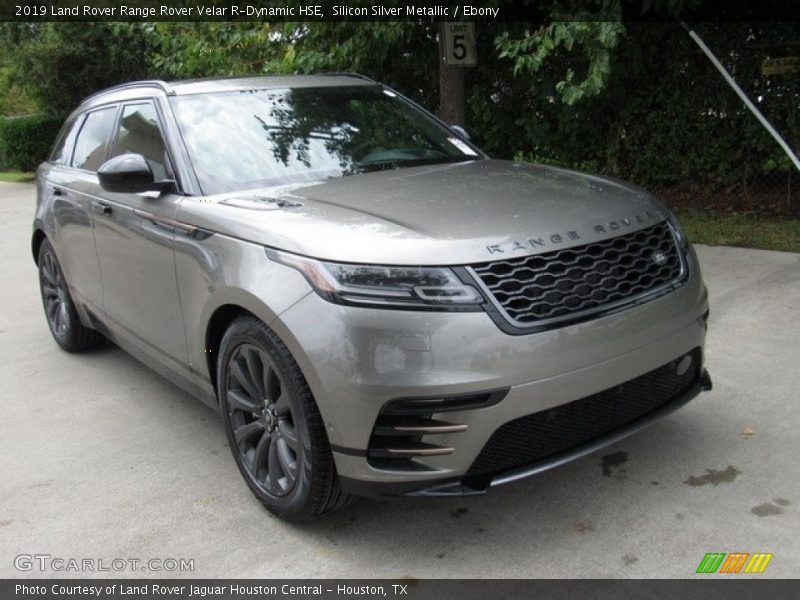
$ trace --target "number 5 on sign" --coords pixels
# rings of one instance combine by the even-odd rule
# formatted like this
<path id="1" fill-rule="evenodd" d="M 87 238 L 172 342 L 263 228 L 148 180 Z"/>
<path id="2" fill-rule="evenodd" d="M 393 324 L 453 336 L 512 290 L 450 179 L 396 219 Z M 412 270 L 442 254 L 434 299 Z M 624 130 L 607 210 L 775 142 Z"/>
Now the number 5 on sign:
<path id="1" fill-rule="evenodd" d="M 445 47 L 444 51 L 446 64 L 450 66 L 475 66 L 477 62 L 476 46 L 475 39 L 475 27 L 474 23 L 445 23 Z"/>

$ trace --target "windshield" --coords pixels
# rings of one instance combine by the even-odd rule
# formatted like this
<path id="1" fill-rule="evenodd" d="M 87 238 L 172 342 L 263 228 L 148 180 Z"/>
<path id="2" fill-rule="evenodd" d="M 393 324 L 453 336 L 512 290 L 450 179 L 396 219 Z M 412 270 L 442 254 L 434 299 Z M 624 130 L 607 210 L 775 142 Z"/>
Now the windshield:
<path id="1" fill-rule="evenodd" d="M 254 90 L 171 97 L 171 101 L 204 194 L 211 194 L 269 186 L 309 182 L 370 171 L 426 164 L 479 159 L 475 151 L 446 128 L 402 98 L 378 86 L 336 87 Z"/>

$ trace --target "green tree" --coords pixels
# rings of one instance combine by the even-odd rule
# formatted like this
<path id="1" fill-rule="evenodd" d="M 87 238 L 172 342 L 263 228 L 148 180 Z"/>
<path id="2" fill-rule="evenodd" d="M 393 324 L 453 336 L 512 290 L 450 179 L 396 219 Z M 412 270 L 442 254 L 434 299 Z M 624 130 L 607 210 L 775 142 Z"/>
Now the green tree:
<path id="1" fill-rule="evenodd" d="M 3 32 L 7 46 L 10 83 L 19 87 L 32 97 L 45 112 L 64 113 L 72 109 L 86 96 L 100 89 L 122 82 L 147 78 L 150 74 L 148 57 L 155 39 L 149 26 L 125 23 L 47 23 L 6 24 Z"/>
<path id="2" fill-rule="evenodd" d="M 171 77 L 325 72 L 342 71 L 362 73 L 399 89 L 427 107 L 435 109 L 438 104 L 438 83 L 437 24 L 430 20 L 364 23 L 339 22 L 287 23 L 272 26 L 248 23 L 156 24 L 156 31 L 161 42 L 152 59 L 156 70 Z M 506 156 L 519 149 L 511 146 L 517 136 L 509 136 L 510 131 L 535 128 L 533 123 L 516 123 L 508 119 L 520 106 L 552 101 L 574 105 L 583 98 L 599 94 L 608 78 L 610 58 L 624 28 L 618 23 L 562 23 L 544 24 L 532 30 L 521 23 L 478 23 L 479 67 L 468 70 L 467 105 L 471 125 L 490 152 Z"/>
<path id="3" fill-rule="evenodd" d="M 268 73 L 280 51 L 280 44 L 275 43 L 272 38 L 274 26 L 268 23 L 252 23 L 213 22 L 199 23 L 158 22 L 151 26 L 148 31 L 153 35 L 155 46 L 149 58 L 154 73 L 164 79 L 181 79 L 214 76 L 258 75 Z"/>

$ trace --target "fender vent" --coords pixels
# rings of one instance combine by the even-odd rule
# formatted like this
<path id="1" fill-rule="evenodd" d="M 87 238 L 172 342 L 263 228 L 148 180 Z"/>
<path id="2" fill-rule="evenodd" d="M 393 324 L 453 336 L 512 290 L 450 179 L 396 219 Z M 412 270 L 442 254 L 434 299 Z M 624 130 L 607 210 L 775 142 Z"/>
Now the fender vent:
<path id="1" fill-rule="evenodd" d="M 403 398 L 390 401 L 383 408 L 375 424 L 367 453 L 368 463 L 377 468 L 395 470 L 430 470 L 425 466 L 413 460 L 419 457 L 449 455 L 456 451 L 451 445 L 436 444 L 425 441 L 424 436 L 457 434 L 468 429 L 467 425 L 440 418 L 434 418 L 434 414 L 482 408 L 498 403 L 509 391 L 505 389 L 469 395 L 422 398 Z"/>
<path id="2" fill-rule="evenodd" d="M 296 208 L 304 206 L 299 202 L 284 198 L 264 197 L 247 197 L 245 198 L 230 198 L 220 201 L 219 204 L 252 210 L 258 210 L 262 211 Z"/>

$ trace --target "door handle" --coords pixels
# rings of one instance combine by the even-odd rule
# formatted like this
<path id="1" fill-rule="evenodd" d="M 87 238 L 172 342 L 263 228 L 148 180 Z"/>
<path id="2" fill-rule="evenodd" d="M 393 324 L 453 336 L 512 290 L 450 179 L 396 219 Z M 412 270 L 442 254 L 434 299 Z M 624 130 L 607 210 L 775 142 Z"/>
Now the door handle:
<path id="1" fill-rule="evenodd" d="M 112 207 L 105 203 L 97 201 L 93 201 L 92 206 L 95 213 L 103 215 L 110 215 L 112 212 Z"/>

